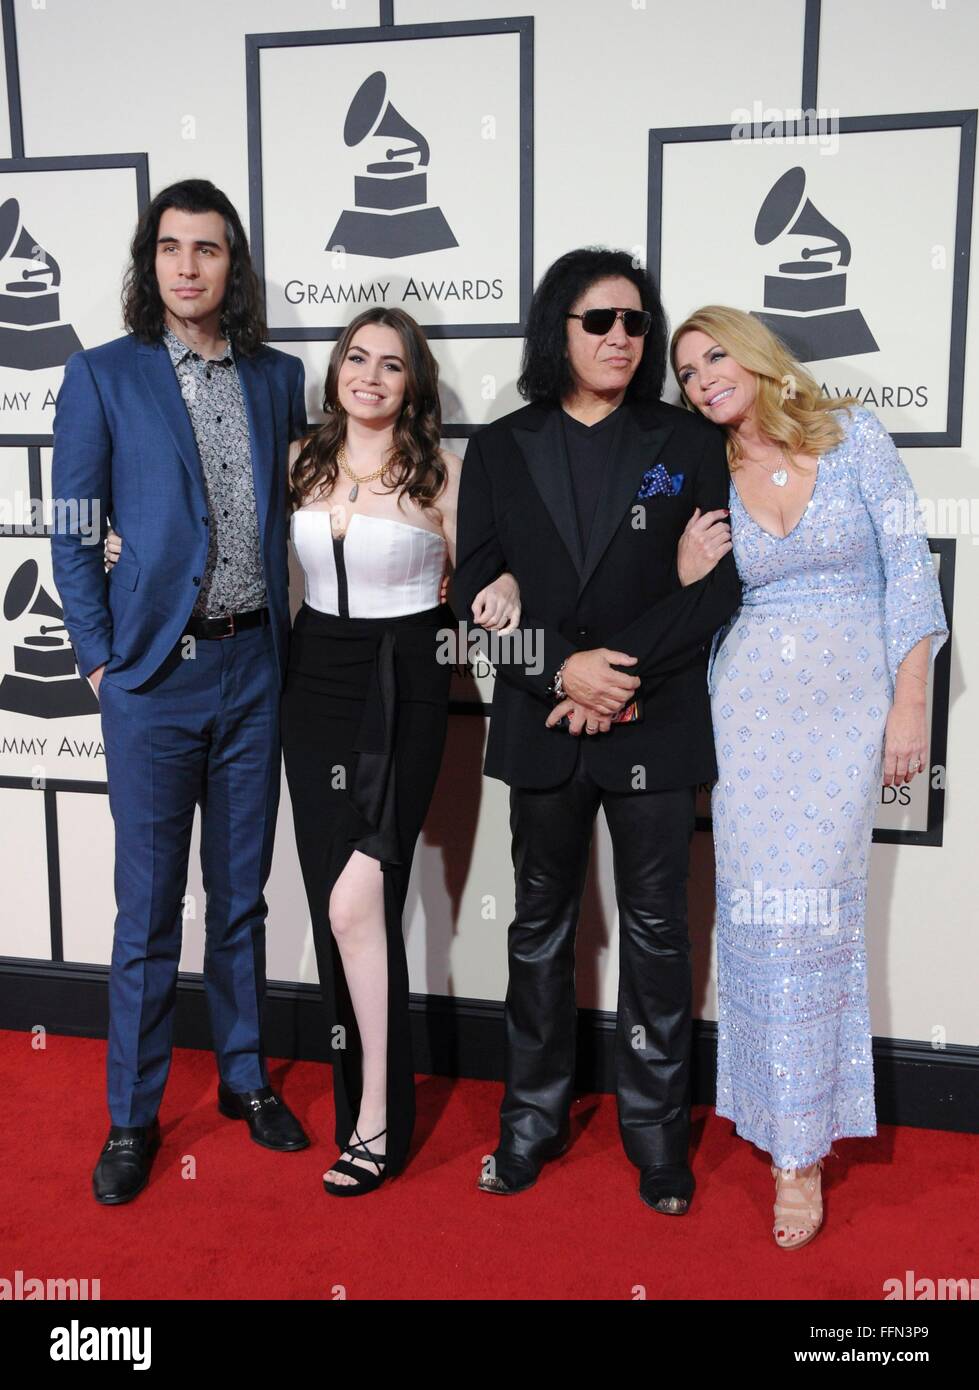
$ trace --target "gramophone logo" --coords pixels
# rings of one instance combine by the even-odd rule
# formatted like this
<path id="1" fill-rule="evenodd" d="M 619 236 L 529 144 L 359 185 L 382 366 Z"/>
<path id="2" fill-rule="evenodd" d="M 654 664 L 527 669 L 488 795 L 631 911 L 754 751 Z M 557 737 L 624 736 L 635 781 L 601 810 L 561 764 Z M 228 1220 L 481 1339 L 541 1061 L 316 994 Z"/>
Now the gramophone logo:
<path id="1" fill-rule="evenodd" d="M 0 366 L 32 371 L 64 365 L 70 355 L 82 347 L 74 328 L 60 320 L 60 267 L 54 257 L 37 243 L 23 225 L 19 201 L 12 197 L 0 204 Z"/>
<path id="2" fill-rule="evenodd" d="M 14 646 L 14 673 L 7 673 L 0 682 L 0 709 L 47 719 L 88 714 L 98 711 L 98 701 L 88 682 L 78 675 L 73 651 L 65 637 L 51 634 L 64 634 L 63 610 L 53 597 L 40 585 L 38 564 L 29 558 L 16 569 L 7 587 L 3 602 L 3 617 L 12 623 L 29 614 L 41 619 L 36 630 Z M 54 623 L 43 623 L 44 618 L 56 619 Z"/>
<path id="3" fill-rule="evenodd" d="M 850 264 L 851 246 L 846 236 L 816 209 L 805 196 L 805 169 L 795 166 L 779 177 L 766 196 L 757 217 L 754 233 L 757 245 L 768 246 L 782 235 L 805 239 L 802 245 L 790 243 L 799 258 L 780 262 L 777 275 L 764 276 L 764 311 L 754 311 L 756 316 L 782 338 L 802 363 L 880 351 L 879 347 L 859 308 L 846 308 L 846 274 L 841 268 Z M 813 238 L 830 244 L 810 244 Z"/>
<path id="4" fill-rule="evenodd" d="M 374 143 L 367 148 L 384 157 L 367 163 L 363 174 L 354 177 L 354 209 L 344 209 L 326 244 L 325 250 L 343 249 L 346 253 L 388 259 L 451 248 L 459 245 L 439 206 L 428 206 L 427 173 L 431 150 L 425 137 L 405 120 L 390 101 L 386 101 L 387 78 L 383 72 L 375 71 L 362 84 L 352 99 L 344 124 L 343 139 L 349 149 L 369 139 Z M 388 144 L 389 140 L 408 141 L 396 147 Z"/>

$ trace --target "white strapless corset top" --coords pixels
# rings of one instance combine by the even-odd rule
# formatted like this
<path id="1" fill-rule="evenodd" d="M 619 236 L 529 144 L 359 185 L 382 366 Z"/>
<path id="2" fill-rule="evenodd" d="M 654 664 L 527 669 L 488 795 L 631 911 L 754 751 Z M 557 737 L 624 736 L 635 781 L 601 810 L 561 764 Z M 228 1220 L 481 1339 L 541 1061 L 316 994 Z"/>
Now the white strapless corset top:
<path id="1" fill-rule="evenodd" d="M 411 524 L 354 512 L 343 537 L 333 536 L 329 509 L 305 508 L 292 513 L 291 537 L 305 577 L 305 600 L 311 608 L 337 616 L 355 618 L 397 617 L 437 607 L 447 551 L 444 537 Z"/>

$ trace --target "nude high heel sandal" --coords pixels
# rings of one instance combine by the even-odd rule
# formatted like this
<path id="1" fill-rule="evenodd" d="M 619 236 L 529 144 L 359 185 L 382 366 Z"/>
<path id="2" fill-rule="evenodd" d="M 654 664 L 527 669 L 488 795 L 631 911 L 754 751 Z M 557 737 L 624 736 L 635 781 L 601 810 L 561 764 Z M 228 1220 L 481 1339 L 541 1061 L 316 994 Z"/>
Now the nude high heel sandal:
<path id="1" fill-rule="evenodd" d="M 823 1207 L 821 1191 L 821 1174 L 823 1163 L 822 1159 L 804 1169 L 770 1167 L 776 1182 L 776 1199 L 774 1207 L 775 1224 L 773 1230 L 775 1242 L 783 1249 L 798 1249 L 810 1242 L 819 1231 L 823 1218 Z"/>

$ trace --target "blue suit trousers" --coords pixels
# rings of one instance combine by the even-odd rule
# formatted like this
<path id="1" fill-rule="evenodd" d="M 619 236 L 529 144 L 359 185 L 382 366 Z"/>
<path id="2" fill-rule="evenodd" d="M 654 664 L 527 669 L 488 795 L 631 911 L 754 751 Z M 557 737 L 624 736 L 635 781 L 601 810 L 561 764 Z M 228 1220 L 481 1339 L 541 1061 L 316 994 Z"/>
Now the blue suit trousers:
<path id="1" fill-rule="evenodd" d="M 270 627 L 249 629 L 224 640 L 183 639 L 149 682 L 131 692 L 103 677 L 99 692 L 111 811 L 115 827 L 115 890 L 117 907 L 109 986 L 108 1098 L 113 1125 L 148 1125 L 156 1115 L 169 1071 L 189 853 L 195 808 L 201 806 L 201 859 L 206 901 L 204 983 L 220 1077 L 235 1092 L 268 1085 L 261 1035 L 261 1019 L 265 982 L 265 885 L 270 869 L 280 784 L 279 671 Z"/>

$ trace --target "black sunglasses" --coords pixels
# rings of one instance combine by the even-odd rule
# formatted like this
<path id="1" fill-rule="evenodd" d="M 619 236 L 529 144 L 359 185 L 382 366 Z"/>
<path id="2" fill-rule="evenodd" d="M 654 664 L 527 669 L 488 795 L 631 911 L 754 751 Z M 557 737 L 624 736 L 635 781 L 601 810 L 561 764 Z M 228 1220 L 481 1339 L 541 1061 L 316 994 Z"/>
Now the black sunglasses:
<path id="1" fill-rule="evenodd" d="M 633 309 L 599 308 L 591 308 L 580 314 L 567 314 L 568 318 L 579 319 L 584 331 L 590 334 L 603 336 L 610 332 L 617 319 L 621 316 L 626 334 L 630 337 L 640 337 L 646 335 L 651 325 L 652 317 L 650 311 Z"/>

